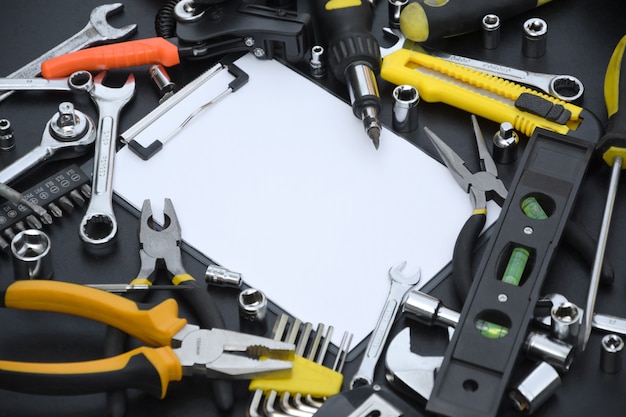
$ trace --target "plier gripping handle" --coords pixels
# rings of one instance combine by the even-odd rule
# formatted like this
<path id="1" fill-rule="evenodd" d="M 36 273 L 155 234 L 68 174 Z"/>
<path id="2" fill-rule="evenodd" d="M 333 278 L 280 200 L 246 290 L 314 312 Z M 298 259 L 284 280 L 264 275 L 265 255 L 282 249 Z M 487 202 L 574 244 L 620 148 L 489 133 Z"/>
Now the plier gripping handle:
<path id="1" fill-rule="evenodd" d="M 95 320 L 120 329 L 144 343 L 155 347 L 142 346 L 114 357 L 82 362 L 60 363 L 40 363 L 0 361 L 0 388 L 36 394 L 87 394 L 125 388 L 135 388 L 161 398 L 165 397 L 169 383 L 181 380 L 184 375 L 201 373 L 210 378 L 239 379 L 251 379 L 257 376 L 291 371 L 295 345 L 266 338 L 220 329 L 201 329 L 197 326 L 188 324 L 186 319 L 178 317 L 178 305 L 174 299 L 168 299 L 153 307 L 147 309 L 125 298 L 81 285 L 54 281 L 16 281 L 0 294 L 2 307 L 26 310 L 46 311 L 69 314 Z"/>

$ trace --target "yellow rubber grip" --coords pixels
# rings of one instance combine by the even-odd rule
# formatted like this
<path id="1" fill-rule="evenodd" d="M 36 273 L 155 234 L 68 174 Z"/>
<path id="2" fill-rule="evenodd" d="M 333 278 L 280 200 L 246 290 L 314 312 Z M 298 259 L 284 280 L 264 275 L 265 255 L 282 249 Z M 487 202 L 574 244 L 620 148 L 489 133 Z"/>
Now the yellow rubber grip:
<path id="1" fill-rule="evenodd" d="M 136 303 L 120 296 L 96 289 L 77 284 L 55 281 L 41 280 L 16 281 L 5 290 L 4 303 L 6 307 L 24 310 L 46 311 L 69 314 L 97 321 L 119 329 L 149 345 L 162 346 L 168 346 L 173 336 L 187 324 L 187 320 L 178 317 L 178 305 L 174 299 L 168 299 L 148 310 L 140 310 Z"/>
<path id="2" fill-rule="evenodd" d="M 429 102 L 442 102 L 499 123 L 506 121 L 511 122 L 515 129 L 529 136 L 539 127 L 563 134 L 576 129 L 582 121 L 580 115 L 583 109 L 580 107 L 537 92 L 521 85 L 423 53 L 406 49 L 401 49 L 386 56 L 381 67 L 381 78 L 397 85 L 408 84 L 417 88 L 421 98 Z M 514 101 L 523 93 L 529 93 L 564 107 L 571 112 L 570 120 L 564 125 L 550 121 L 540 116 L 519 110 L 514 105 Z"/>
<path id="3" fill-rule="evenodd" d="M 178 285 L 182 283 L 182 282 L 191 281 L 195 281 L 195 278 L 194 278 L 189 274 L 186 273 L 184 274 L 175 275 L 172 279 L 173 286 L 174 285 Z"/>

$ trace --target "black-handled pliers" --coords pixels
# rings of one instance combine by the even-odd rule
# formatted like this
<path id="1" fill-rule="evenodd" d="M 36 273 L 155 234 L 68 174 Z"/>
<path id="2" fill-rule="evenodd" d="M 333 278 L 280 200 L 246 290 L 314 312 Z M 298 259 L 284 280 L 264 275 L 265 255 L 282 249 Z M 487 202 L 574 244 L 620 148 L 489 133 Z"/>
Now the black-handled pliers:
<path id="1" fill-rule="evenodd" d="M 453 254 L 452 268 L 453 280 L 457 294 L 464 301 L 473 280 L 472 273 L 472 256 L 476 242 L 486 222 L 487 208 L 487 200 L 495 200 L 500 206 L 506 198 L 508 192 L 503 182 L 499 179 L 496 166 L 486 146 L 485 141 L 475 116 L 472 114 L 472 119 L 481 170 L 473 174 L 465 165 L 465 162 L 442 140 L 427 127 L 423 128 L 456 181 L 465 191 L 469 193 L 473 208 L 472 214 L 463 227 L 456 241 Z"/>

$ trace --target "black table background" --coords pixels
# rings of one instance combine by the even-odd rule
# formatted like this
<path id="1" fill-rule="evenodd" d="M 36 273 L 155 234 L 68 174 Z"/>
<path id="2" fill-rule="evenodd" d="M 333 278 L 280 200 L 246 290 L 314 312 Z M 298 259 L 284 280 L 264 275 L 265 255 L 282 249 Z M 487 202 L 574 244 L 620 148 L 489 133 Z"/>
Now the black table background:
<path id="1" fill-rule="evenodd" d="M 573 74 L 582 80 L 586 89 L 583 106 L 606 122 L 603 92 L 604 75 L 611 52 L 626 30 L 626 6 L 616 2 L 590 2 L 582 0 L 555 0 L 545 6 L 503 22 L 500 46 L 494 50 L 483 50 L 479 32 L 440 41 L 436 46 L 449 52 L 534 71 Z M 3 310 L 1 323 L 0 358 L 9 360 L 66 361 L 95 359 L 101 355 L 104 326 L 83 319 L 44 313 Z M 93 1 L 70 1 L 52 2 L 33 0 L 26 2 L 2 2 L 3 23 L 0 27 L 0 74 L 8 74 L 66 39 L 84 26 L 92 9 L 101 3 Z M 83 283 L 127 283 L 138 271 L 137 213 L 118 202 L 115 207 L 120 229 L 114 250 L 103 257 L 85 251 L 76 231 L 84 210 L 78 209 L 45 229 L 52 241 L 55 279 Z M 537 412 L 538 416 L 622 415 L 626 404 L 624 371 L 616 376 L 599 372 L 600 334 L 594 331 L 586 351 L 577 358 L 555 397 Z M 65 93 L 30 93 L 14 95 L 0 105 L 0 118 L 9 118 L 15 131 L 16 150 L 0 154 L 0 168 L 7 165 L 39 143 L 44 126 L 62 101 L 73 101 L 77 108 L 96 118 L 95 108 L 87 98 Z M 192 377 L 180 383 L 172 383 L 166 400 L 159 400 L 131 391 L 128 416 L 169 415 L 243 415 L 249 399 L 245 382 L 236 383 L 236 407 L 229 413 L 220 414 L 214 407 L 208 382 Z M 105 396 L 47 397 L 0 391 L 0 416 L 105 416 Z M 626 222 L 619 217 L 625 208 L 626 185 L 620 184 L 607 250 L 615 268 L 616 280 L 612 288 L 600 288 L 596 311 L 626 317 L 623 300 L 626 296 L 622 250 L 626 244 Z M 419 106 L 420 127 L 427 125 L 450 143 L 465 160 L 474 161 L 475 151 L 469 114 L 445 105 L 421 102 Z M 566 245 L 558 251 L 544 292 L 559 292 L 584 308 L 590 271 Z M 609 178 L 609 168 L 595 161 L 590 168 L 574 212 L 574 218 L 594 235 L 598 234 Z M 157 104 L 158 96 L 145 68 L 133 68 L 137 81 L 137 95 L 121 114 L 120 133 L 130 127 Z M 139 30 L 133 39 L 154 37 L 154 16 L 161 2 L 153 0 L 126 2 L 124 11 L 108 18 L 115 27 L 137 22 Z M 521 23 L 532 15 L 544 18 L 549 26 L 547 54 L 541 58 L 529 59 L 521 54 Z M 211 288 L 222 310 L 229 328 L 238 329 L 236 290 Z M 460 308 L 451 291 L 447 268 L 425 288 L 455 308 Z M 183 63 L 168 71 L 179 86 L 188 82 L 210 63 L 206 62 Z M 190 273 L 201 279 L 211 254 L 199 254 L 188 247 L 183 260 Z M 440 333 L 424 328 L 420 349 L 441 349 Z M 386 104 L 382 117 L 387 126 L 391 125 L 391 85 L 381 80 L 379 86 Z M 0 282 L 6 286 L 13 281 L 10 256 L 0 255 Z M 66 163 L 52 163 L 23 181 L 25 187 L 47 176 Z M 406 137 L 415 145 L 434 155 L 427 137 L 419 129 Z M 381 0 L 377 7 L 374 34 L 382 38 L 380 29 L 387 19 L 386 4 Z M 346 369 L 346 381 L 357 366 L 363 343 L 351 353 Z M 344 89 L 331 79 L 321 83 L 345 100 L 347 95 Z M 515 165 L 499 166 L 500 174 L 508 184 L 514 174 Z M 487 138 L 498 129 L 495 123 L 481 119 L 480 124 Z M 517 415 L 507 406 L 503 406 L 502 416 Z M 151 296 L 156 300 L 170 296 L 162 291 Z M 381 365 L 377 380 L 386 386 Z M 395 331 L 408 324 L 404 319 L 399 319 Z M 520 364 L 520 374 L 532 364 Z M 79 161 L 90 167 L 88 158 Z M 189 314 L 182 305 L 180 314 Z M 201 221 L 219 221 L 215 219 L 197 219 Z M 308 9 L 303 0 L 301 10 Z"/>

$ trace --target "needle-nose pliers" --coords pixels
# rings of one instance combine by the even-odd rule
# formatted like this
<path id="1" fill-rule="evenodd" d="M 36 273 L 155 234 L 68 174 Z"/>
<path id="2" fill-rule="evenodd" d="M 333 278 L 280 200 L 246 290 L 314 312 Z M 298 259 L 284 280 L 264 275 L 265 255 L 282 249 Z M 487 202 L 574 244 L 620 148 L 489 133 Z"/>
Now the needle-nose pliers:
<path id="1" fill-rule="evenodd" d="M 453 280 L 457 294 L 461 301 L 465 299 L 473 280 L 472 271 L 472 256 L 476 242 L 486 222 L 487 208 L 487 200 L 495 200 L 500 206 L 507 197 L 507 190 L 503 182 L 499 179 L 496 165 L 488 151 L 482 132 L 474 115 L 472 115 L 472 121 L 481 169 L 474 174 L 465 166 L 465 162 L 441 139 L 428 128 L 423 128 L 456 181 L 465 191 L 469 193 L 473 208 L 472 214 L 463 227 L 456 241 L 453 254 L 452 268 Z"/>
<path id="2" fill-rule="evenodd" d="M 56 363 L 40 363 L 0 361 L 0 388 L 20 392 L 53 395 L 70 395 L 94 393 L 125 388 L 138 389 L 161 398 L 165 397 L 169 382 L 181 380 L 183 376 L 197 374 L 220 379 L 249 379 L 275 372 L 289 372 L 293 365 L 295 345 L 267 338 L 219 329 L 203 329 L 198 326 L 188 324 L 186 319 L 178 317 L 178 303 L 170 298 L 149 309 L 123 297 L 77 284 L 55 281 L 33 281 L 16 281 L 0 293 L 1 307 L 70 314 L 105 323 L 133 336 L 149 346 L 141 346 L 118 356 L 82 362 Z"/>

